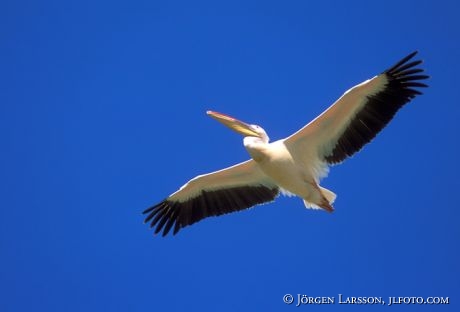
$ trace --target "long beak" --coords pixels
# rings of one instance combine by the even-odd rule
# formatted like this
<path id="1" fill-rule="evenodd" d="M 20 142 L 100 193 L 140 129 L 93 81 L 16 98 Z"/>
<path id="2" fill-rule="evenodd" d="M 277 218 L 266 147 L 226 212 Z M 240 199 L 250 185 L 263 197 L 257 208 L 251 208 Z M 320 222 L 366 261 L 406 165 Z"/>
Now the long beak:
<path id="1" fill-rule="evenodd" d="M 207 115 L 215 119 L 231 129 L 244 136 L 249 136 L 260 137 L 260 135 L 252 129 L 250 125 L 234 118 L 227 115 L 211 111 L 207 111 Z"/>

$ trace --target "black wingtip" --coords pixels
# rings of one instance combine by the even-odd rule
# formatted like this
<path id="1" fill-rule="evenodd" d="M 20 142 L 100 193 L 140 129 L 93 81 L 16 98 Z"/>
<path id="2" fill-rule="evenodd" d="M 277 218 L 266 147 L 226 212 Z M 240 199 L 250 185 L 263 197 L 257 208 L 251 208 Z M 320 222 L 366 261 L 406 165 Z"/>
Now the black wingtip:
<path id="1" fill-rule="evenodd" d="M 429 75 L 418 74 L 425 71 L 418 67 L 422 62 L 421 60 L 411 60 L 419 51 L 414 51 L 399 61 L 381 74 L 385 77 L 387 81 L 385 85 L 379 92 L 367 96 L 368 101 L 362 109 L 356 113 L 349 125 L 337 142 L 335 147 L 329 155 L 325 156 L 325 160 L 331 164 L 336 164 L 360 150 L 364 145 L 372 140 L 390 121 L 399 109 L 418 95 L 423 94 L 416 88 L 425 88 L 429 86 L 421 81 L 429 78 Z"/>
<path id="2" fill-rule="evenodd" d="M 150 207 L 146 209 L 142 212 L 142 215 L 146 214 L 150 212 L 154 209 L 155 209 L 156 206 L 151 206 L 153 207 Z"/>
<path id="3" fill-rule="evenodd" d="M 418 52 L 418 50 L 416 50 L 414 51 L 403 58 L 390 68 L 384 71 L 385 74 L 387 72 L 390 73 L 398 69 L 401 65 L 405 64 L 415 56 Z M 417 65 L 423 62 L 423 61 L 420 60 L 418 64 L 414 64 L 413 66 Z"/>

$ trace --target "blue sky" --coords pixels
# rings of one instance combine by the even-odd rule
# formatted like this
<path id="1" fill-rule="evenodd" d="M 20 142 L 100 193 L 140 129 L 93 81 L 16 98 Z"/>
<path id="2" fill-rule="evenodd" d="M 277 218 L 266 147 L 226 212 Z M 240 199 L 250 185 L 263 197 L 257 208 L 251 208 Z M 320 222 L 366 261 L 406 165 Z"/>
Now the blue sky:
<path id="1" fill-rule="evenodd" d="M 458 102 L 460 38 L 459 6 L 455 1 L 117 1 L 17 1 L 2 2 L 0 12 L 0 135 L 1 139 L 0 278 L 0 311 L 279 311 L 299 309 L 282 303 L 283 294 L 318 296 L 439 296 L 451 298 L 449 306 L 371 306 L 368 310 L 458 311 L 460 301 L 458 167 L 460 106 Z M 291 134 L 324 110 L 348 88 L 375 75 L 415 49 L 431 77 L 428 90 L 400 111 L 391 124 L 364 150 L 340 166 L 334 167 L 322 184 L 338 194 L 335 214 L 306 210 L 299 198 L 279 198 L 276 202 L 242 212 L 203 221 L 165 239 L 154 235 L 143 223 L 142 210 L 166 197 L 193 176 L 219 169 L 249 158 L 239 136 L 205 115 L 207 109 L 223 112 L 264 127 L 273 141 Z M 337 304 L 300 309 L 351 310 L 357 307 Z"/>

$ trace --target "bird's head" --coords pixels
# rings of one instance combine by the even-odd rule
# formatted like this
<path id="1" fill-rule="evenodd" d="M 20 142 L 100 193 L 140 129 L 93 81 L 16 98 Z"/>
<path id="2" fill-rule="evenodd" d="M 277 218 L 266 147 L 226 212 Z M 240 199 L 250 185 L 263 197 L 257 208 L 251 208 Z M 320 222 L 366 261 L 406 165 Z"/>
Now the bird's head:
<path id="1" fill-rule="evenodd" d="M 257 125 L 249 124 L 224 114 L 211 111 L 207 111 L 207 114 L 231 129 L 245 137 L 254 137 L 260 139 L 263 143 L 268 143 L 269 139 L 268 135 L 263 128 Z"/>

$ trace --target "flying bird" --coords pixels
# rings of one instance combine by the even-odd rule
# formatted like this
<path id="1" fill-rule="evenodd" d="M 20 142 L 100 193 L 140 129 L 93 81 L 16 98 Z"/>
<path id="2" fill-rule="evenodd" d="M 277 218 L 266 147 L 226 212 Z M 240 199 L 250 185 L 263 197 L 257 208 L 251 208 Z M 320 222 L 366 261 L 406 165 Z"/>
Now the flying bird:
<path id="1" fill-rule="evenodd" d="M 255 205 L 273 201 L 280 193 L 296 195 L 301 198 L 307 208 L 320 209 L 330 212 L 334 210 L 332 205 L 336 197 L 333 192 L 319 185 L 319 181 L 328 174 L 328 166 L 338 164 L 357 152 L 377 135 L 390 121 L 398 110 L 416 96 L 422 94 L 417 88 L 428 86 L 421 81 L 430 77 L 421 73 L 425 70 L 418 67 L 422 60 L 410 61 L 418 52 L 413 52 L 382 73 L 349 89 L 333 104 L 321 114 L 297 132 L 286 138 L 270 143 L 267 133 L 260 126 L 246 123 L 224 114 L 208 111 L 207 114 L 231 129 L 244 136 L 244 145 L 252 159 L 224 169 L 195 177 L 161 202 L 145 210 L 145 223 L 149 223 L 155 234 L 161 231 L 164 237 L 173 227 L 173 235 L 185 227 L 211 216 L 217 216 L 249 208 Z"/>

